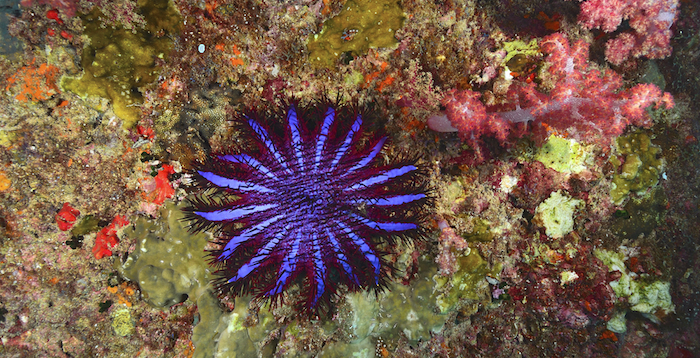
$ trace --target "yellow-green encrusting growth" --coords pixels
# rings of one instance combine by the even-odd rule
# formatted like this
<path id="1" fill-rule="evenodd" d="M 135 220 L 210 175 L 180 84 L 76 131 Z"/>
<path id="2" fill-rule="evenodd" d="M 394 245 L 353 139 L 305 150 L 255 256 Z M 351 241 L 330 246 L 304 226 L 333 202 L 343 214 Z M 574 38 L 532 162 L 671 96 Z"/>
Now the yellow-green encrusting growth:
<path id="1" fill-rule="evenodd" d="M 110 316 L 112 320 L 112 327 L 115 333 L 120 336 L 127 336 L 133 334 L 135 330 L 135 325 L 133 317 L 131 315 L 129 308 L 125 307 L 120 307 L 113 310 Z"/>
<path id="2" fill-rule="evenodd" d="M 583 204 L 582 200 L 572 198 L 561 191 L 551 193 L 550 197 L 545 200 L 537 207 L 535 217 L 545 228 L 548 236 L 554 238 L 560 238 L 572 231 L 574 226 L 574 222 L 573 217 L 576 209 Z"/>
<path id="3" fill-rule="evenodd" d="M 503 61 L 504 64 L 508 63 L 511 59 L 517 55 L 530 56 L 535 56 L 540 54 L 539 46 L 536 39 L 532 39 L 529 43 L 525 43 L 524 41 L 520 40 L 516 40 L 508 42 L 504 42 L 503 46 L 503 50 L 506 51 L 506 55 Z"/>
<path id="4" fill-rule="evenodd" d="M 497 265 L 492 269 L 476 251 L 469 249 L 462 255 L 458 256 L 457 260 L 458 268 L 452 276 L 443 276 L 436 274 L 433 278 L 435 282 L 435 290 L 441 293 L 436 296 L 436 305 L 440 312 L 444 314 L 454 309 L 462 298 L 477 301 L 481 291 L 477 289 L 479 285 L 487 285 L 485 278 L 487 274 L 498 275 L 501 270 L 501 266 Z"/>
<path id="5" fill-rule="evenodd" d="M 435 282 L 430 278 L 437 273 L 437 269 L 431 259 L 424 256 L 419 259 L 420 264 L 419 275 L 409 285 L 395 284 L 377 299 L 365 292 L 351 293 L 347 297 L 353 311 L 352 326 L 353 335 L 359 340 L 377 333 L 383 338 L 389 340 L 396 340 L 403 336 L 414 342 L 427 339 L 434 333 L 441 331 L 448 315 L 435 314 L 436 302 Z M 352 356 L 349 352 L 342 356 Z"/>
<path id="6" fill-rule="evenodd" d="M 138 283 L 147 301 L 154 306 L 164 308 L 183 301 L 187 297 L 198 297 L 207 289 L 212 276 L 205 258 L 204 248 L 208 241 L 207 235 L 203 234 L 190 235 L 180 222 L 183 216 L 173 204 L 168 204 L 160 213 L 163 219 L 156 221 L 139 218 L 134 222 L 135 225 L 126 229 L 125 235 L 136 240 L 136 248 L 127 259 L 124 264 L 117 267 L 118 271 L 125 277 Z"/>
<path id="7" fill-rule="evenodd" d="M 616 271 L 620 273 L 620 278 L 609 283 L 618 298 L 623 298 L 628 305 L 630 310 L 642 313 L 646 317 L 658 324 L 657 314 L 668 314 L 675 311 L 675 305 L 673 304 L 670 292 L 670 281 L 653 280 L 649 277 L 640 277 L 636 273 L 628 271 L 624 262 L 628 258 L 622 253 L 600 249 L 594 250 L 594 255 L 604 263 L 609 269 L 609 271 Z M 626 319 L 623 311 L 612 318 L 607 326 L 612 332 L 623 333 L 626 331 Z"/>
<path id="8" fill-rule="evenodd" d="M 320 67 L 333 67 L 341 54 L 348 52 L 354 57 L 365 54 L 369 48 L 391 48 L 397 46 L 398 42 L 395 36 L 396 30 L 402 27 L 404 19 L 404 13 L 397 1 L 393 0 L 348 0 L 339 14 L 325 22 L 320 33 L 315 36 L 308 42 L 309 62 Z"/>
<path id="9" fill-rule="evenodd" d="M 624 157 L 624 164 L 616 157 L 611 158 L 612 164 L 620 168 L 620 172 L 614 175 L 611 191 L 611 195 L 612 201 L 616 204 L 621 204 L 630 193 L 637 193 L 641 194 L 658 183 L 658 179 L 663 167 L 663 159 L 659 157 L 662 149 L 652 144 L 649 136 L 645 133 L 641 131 L 617 138 L 617 146 L 618 150 Z"/>
<path id="10" fill-rule="evenodd" d="M 490 222 L 480 218 L 471 218 L 472 225 L 472 229 L 467 232 L 460 232 L 459 234 L 468 242 L 488 242 L 492 241 L 495 235 L 491 230 Z"/>
<path id="11" fill-rule="evenodd" d="M 538 151 L 535 157 L 536 160 L 541 162 L 547 167 L 562 173 L 580 173 L 586 169 L 586 163 L 591 157 L 589 150 L 584 146 L 574 140 L 551 135 Z"/>
<path id="12" fill-rule="evenodd" d="M 133 30 L 118 26 L 107 25 L 104 20 L 104 15 L 97 6 L 90 13 L 80 16 L 84 25 L 84 33 L 89 39 L 88 45 L 83 48 L 81 62 L 84 72 L 81 77 L 65 76 L 61 81 L 62 88 L 82 96 L 96 96 L 109 99 L 113 106 L 115 114 L 123 119 L 125 128 L 133 126 L 140 117 L 142 97 L 140 89 L 156 80 L 159 72 L 156 63 L 157 58 L 165 59 L 171 48 L 173 42 L 168 34 L 177 34 L 181 22 L 179 14 L 172 4 L 167 0 L 140 1 L 140 13 L 144 15 L 147 22 L 146 28 Z"/>

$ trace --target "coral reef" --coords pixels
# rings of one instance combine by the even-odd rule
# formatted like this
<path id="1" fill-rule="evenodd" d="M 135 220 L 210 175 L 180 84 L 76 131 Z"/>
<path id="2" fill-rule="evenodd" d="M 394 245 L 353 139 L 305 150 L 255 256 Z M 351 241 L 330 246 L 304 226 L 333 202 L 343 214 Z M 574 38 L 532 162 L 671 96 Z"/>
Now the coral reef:
<path id="1" fill-rule="evenodd" d="M 700 75 L 700 4 L 691 0 L 594 0 L 539 2 L 530 0 L 378 1 L 352 0 L 257 1 L 253 0 L 88 0 L 17 0 L 0 3 L 0 355 L 10 357 L 515 357 L 695 357 L 700 351 L 700 254 L 698 250 L 700 219 Z M 338 168 L 321 175 L 320 167 L 337 159 Z M 330 104 L 336 116 L 325 116 Z"/>

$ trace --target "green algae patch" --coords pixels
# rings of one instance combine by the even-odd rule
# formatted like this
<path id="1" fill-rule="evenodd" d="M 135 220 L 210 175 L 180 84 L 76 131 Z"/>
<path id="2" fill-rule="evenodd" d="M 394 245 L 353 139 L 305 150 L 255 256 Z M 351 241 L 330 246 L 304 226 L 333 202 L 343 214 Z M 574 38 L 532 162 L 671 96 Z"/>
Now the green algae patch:
<path id="1" fill-rule="evenodd" d="M 489 222 L 480 218 L 472 218 L 472 229 L 468 232 L 461 232 L 460 235 L 468 242 L 488 242 L 492 241 L 495 235 L 491 230 L 491 227 Z"/>
<path id="2" fill-rule="evenodd" d="M 17 136 L 14 131 L 10 130 L 3 130 L 1 131 L 0 132 L 0 146 L 7 148 L 10 147 L 17 137 Z"/>
<path id="3" fill-rule="evenodd" d="M 307 45 L 309 53 L 309 62 L 320 67 L 334 67 L 342 53 L 347 53 L 354 57 L 364 55 L 371 48 L 393 48 L 399 44 L 395 36 L 395 31 L 403 26 L 404 14 L 398 2 L 394 0 L 348 0 L 339 14 L 325 22 L 320 33 L 314 36 Z"/>
<path id="4" fill-rule="evenodd" d="M 626 311 L 621 311 L 616 314 L 608 321 L 606 325 L 607 329 L 613 332 L 620 334 L 625 333 L 627 328 L 626 326 L 627 322 L 626 317 Z"/>
<path id="5" fill-rule="evenodd" d="M 114 113 L 124 121 L 124 127 L 129 128 L 137 122 L 141 115 L 140 105 L 143 101 L 141 89 L 155 81 L 159 72 L 156 59 L 165 59 L 172 46 L 172 41 L 168 35 L 179 33 L 180 15 L 168 0 L 140 2 L 140 11 L 148 22 L 144 29 L 131 30 L 123 27 L 107 25 L 104 20 L 105 15 L 96 6 L 92 12 L 81 16 L 84 26 L 84 33 L 90 40 L 82 52 L 81 64 L 84 71 L 81 77 L 64 76 L 61 80 L 61 89 L 73 92 L 83 97 L 96 96 L 108 99 L 113 105 Z"/>
<path id="6" fill-rule="evenodd" d="M 124 233 L 128 237 L 136 240 L 136 248 L 122 265 L 117 265 L 117 269 L 120 274 L 130 280 L 138 283 L 147 302 L 158 308 L 166 308 L 183 301 L 188 297 L 196 298 L 209 288 L 209 282 L 212 276 L 205 258 L 205 253 L 204 249 L 209 239 L 208 235 L 200 233 L 190 235 L 183 225 L 184 216 L 175 204 L 169 203 L 160 210 L 160 220 L 149 220 L 142 217 L 135 220 L 134 225 L 126 229 Z"/>
<path id="7" fill-rule="evenodd" d="M 457 258 L 458 268 L 452 276 L 446 276 L 434 275 L 435 290 L 440 292 L 436 297 L 436 303 L 437 307 L 441 313 L 445 314 L 456 308 L 460 300 L 464 298 L 474 301 L 479 300 L 480 294 L 479 285 L 488 285 L 484 278 L 489 274 L 496 275 L 500 273 L 500 265 L 491 270 L 487 264 L 479 254 L 474 250 L 468 250 L 469 252 Z"/>
<path id="8" fill-rule="evenodd" d="M 536 39 L 532 39 L 529 43 L 525 43 L 524 41 L 520 40 L 516 40 L 509 42 L 504 42 L 503 49 L 507 53 L 503 61 L 503 65 L 507 63 L 516 56 L 536 56 L 540 54 L 540 50 Z M 510 68 L 514 70 L 516 69 Z"/>
<path id="9" fill-rule="evenodd" d="M 586 163 L 590 157 L 590 151 L 584 146 L 574 140 L 551 135 L 538 151 L 535 158 L 547 167 L 562 173 L 580 173 L 586 169 Z"/>
<path id="10" fill-rule="evenodd" d="M 583 201 L 579 199 L 575 199 L 565 194 L 560 190 L 553 193 L 537 207 L 535 217 L 538 222 L 545 227 L 547 236 L 554 238 L 560 238 L 572 231 L 574 226 L 573 216 L 576 209 L 583 205 Z"/>
<path id="11" fill-rule="evenodd" d="M 655 186 L 658 182 L 659 175 L 663 169 L 664 161 L 660 158 L 661 148 L 652 144 L 648 135 L 642 131 L 623 136 L 617 138 L 617 147 L 619 152 L 623 157 L 622 161 L 617 157 L 611 157 L 611 163 L 620 169 L 614 176 L 610 193 L 612 201 L 616 204 L 620 204 L 632 193 L 643 194 L 649 189 Z"/>
<path id="12" fill-rule="evenodd" d="M 80 221 L 71 228 L 70 233 L 73 236 L 82 236 L 99 230 L 99 220 L 95 216 L 91 215 L 85 215 Z"/>
<path id="13" fill-rule="evenodd" d="M 200 314 L 201 320 L 193 330 L 192 340 L 195 346 L 195 357 L 223 357 L 242 358 L 259 356 L 255 344 L 251 339 L 247 329 L 243 324 L 248 312 L 248 301 L 236 298 L 234 311 L 224 314 L 219 307 L 219 300 L 210 293 L 203 297 L 197 303 Z"/>

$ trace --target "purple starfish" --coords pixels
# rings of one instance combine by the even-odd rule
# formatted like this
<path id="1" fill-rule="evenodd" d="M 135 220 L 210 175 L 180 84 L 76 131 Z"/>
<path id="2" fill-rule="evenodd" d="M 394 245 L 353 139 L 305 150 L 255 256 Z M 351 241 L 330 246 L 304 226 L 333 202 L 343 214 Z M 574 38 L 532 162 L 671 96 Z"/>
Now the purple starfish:
<path id="1" fill-rule="evenodd" d="M 235 295 L 254 294 L 260 299 L 277 299 L 293 284 L 300 284 L 300 296 L 296 301 L 306 313 L 317 313 L 328 307 L 332 297 L 340 292 L 384 288 L 393 269 L 385 256 L 395 251 L 395 238 L 410 239 L 421 237 L 422 207 L 428 200 L 421 168 L 412 161 L 406 160 L 391 164 L 383 164 L 383 151 L 388 137 L 363 132 L 363 115 L 350 108 L 319 104 L 298 112 L 298 103 L 287 107 L 283 129 L 278 129 L 259 113 L 243 114 L 239 121 L 249 130 L 254 150 L 232 154 L 217 153 L 194 171 L 202 191 L 192 200 L 188 213 L 196 231 L 215 227 L 219 233 L 219 248 L 210 252 L 213 262 L 219 269 L 216 284 L 222 293 L 231 292 Z"/>

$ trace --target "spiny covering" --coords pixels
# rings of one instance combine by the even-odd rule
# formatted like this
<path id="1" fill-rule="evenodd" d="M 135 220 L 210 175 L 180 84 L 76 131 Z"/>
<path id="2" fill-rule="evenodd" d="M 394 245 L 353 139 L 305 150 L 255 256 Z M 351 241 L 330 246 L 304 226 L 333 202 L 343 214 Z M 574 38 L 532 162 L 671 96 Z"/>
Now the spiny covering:
<path id="1" fill-rule="evenodd" d="M 222 294 L 231 293 L 235 296 L 253 293 L 259 300 L 277 302 L 289 288 L 299 284 L 299 294 L 286 296 L 302 313 L 317 314 L 328 311 L 332 298 L 340 293 L 368 289 L 377 291 L 385 288 L 393 270 L 386 255 L 396 252 L 396 238 L 409 242 L 423 236 L 424 206 L 430 198 L 426 190 L 425 170 L 413 160 L 403 159 L 386 165 L 384 148 L 389 137 L 367 131 L 362 110 L 320 102 L 305 107 L 293 102 L 269 118 L 258 112 L 243 113 L 238 120 L 251 139 L 252 150 L 215 153 L 194 171 L 201 192 L 191 199 L 188 216 L 193 222 L 193 230 L 217 229 L 219 235 L 218 248 L 210 252 L 213 264 L 219 269 L 216 284 Z"/>

